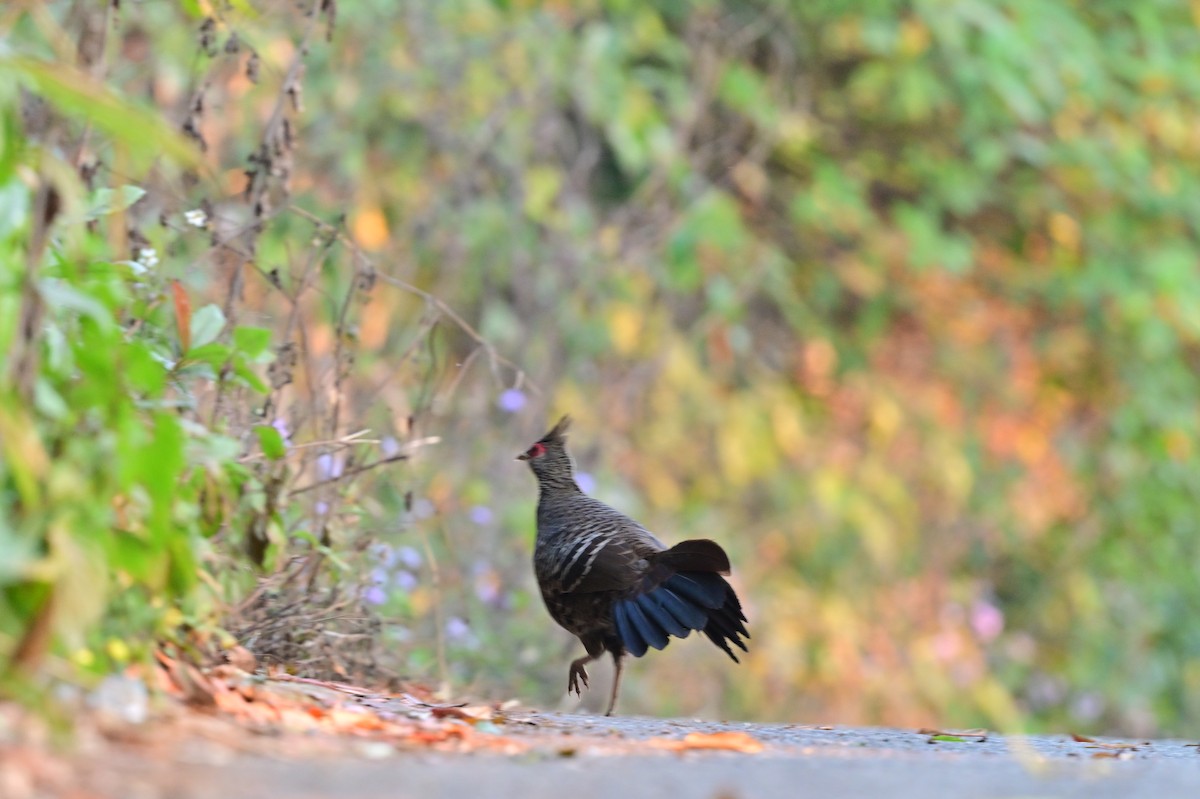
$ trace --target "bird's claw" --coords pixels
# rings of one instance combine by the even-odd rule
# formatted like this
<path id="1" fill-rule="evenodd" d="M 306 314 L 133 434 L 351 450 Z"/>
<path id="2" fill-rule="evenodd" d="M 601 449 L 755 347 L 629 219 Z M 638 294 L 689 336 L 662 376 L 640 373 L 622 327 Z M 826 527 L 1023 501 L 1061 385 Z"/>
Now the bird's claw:
<path id="1" fill-rule="evenodd" d="M 568 693 L 574 693 L 578 696 L 581 696 L 581 691 L 579 683 L 581 681 L 584 688 L 589 687 L 588 676 L 586 669 L 582 664 L 572 662 L 569 675 Z"/>

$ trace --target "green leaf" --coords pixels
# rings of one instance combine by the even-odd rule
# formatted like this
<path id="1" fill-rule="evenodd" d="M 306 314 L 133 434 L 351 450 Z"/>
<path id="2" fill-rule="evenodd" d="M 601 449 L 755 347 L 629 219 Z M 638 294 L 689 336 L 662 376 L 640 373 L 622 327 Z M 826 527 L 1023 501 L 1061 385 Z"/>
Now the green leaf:
<path id="1" fill-rule="evenodd" d="M 34 405 L 39 413 L 57 422 L 65 421 L 70 413 L 70 409 L 60 394 L 49 380 L 41 376 L 34 385 Z"/>
<path id="2" fill-rule="evenodd" d="M 124 371 L 131 387 L 150 397 L 155 397 L 160 395 L 165 385 L 167 374 L 167 369 L 149 346 L 140 342 L 133 342 L 127 350 Z"/>
<path id="3" fill-rule="evenodd" d="M 272 331 L 264 328 L 248 326 L 239 326 L 233 330 L 233 340 L 235 348 L 246 355 L 250 360 L 255 360 L 269 348 L 271 340 Z"/>
<path id="4" fill-rule="evenodd" d="M 965 742 L 965 739 L 959 736 L 947 734 L 937 734 L 932 736 L 928 739 L 932 742 Z"/>
<path id="5" fill-rule="evenodd" d="M 109 329 L 114 323 L 111 313 L 105 306 L 93 297 L 75 288 L 64 281 L 47 277 L 39 282 L 39 289 L 46 304 L 52 308 L 71 310 L 94 320 L 103 329 Z"/>
<path id="6" fill-rule="evenodd" d="M 279 460 L 286 456 L 286 446 L 282 437 L 277 429 L 269 425 L 260 425 L 255 428 L 263 452 L 270 460 Z"/>
<path id="7" fill-rule="evenodd" d="M 211 342 L 202 346 L 192 348 L 187 354 L 187 361 L 194 363 L 203 363 L 212 366 L 214 370 L 219 369 L 228 361 L 233 351 L 229 346 L 216 342 Z"/>
<path id="8" fill-rule="evenodd" d="M 269 388 L 247 363 L 243 357 L 239 357 L 234 361 L 233 368 L 233 372 L 239 379 L 256 392 L 263 394 L 268 393 Z"/>
<path id="9" fill-rule="evenodd" d="M 216 304 L 210 304 L 201 308 L 192 315 L 190 327 L 191 345 L 194 350 L 212 342 L 219 336 L 225 325 L 226 320 L 223 311 Z"/>
<path id="10" fill-rule="evenodd" d="M 22 228 L 27 223 L 30 194 L 30 190 L 18 180 L 14 179 L 0 187 L 0 239 L 6 238 L 13 232 Z"/>
<path id="11" fill-rule="evenodd" d="M 122 211 L 131 206 L 145 195 L 146 191 L 138 186 L 126 185 L 115 189 L 101 188 L 94 193 L 85 217 L 89 221 L 117 212 Z"/>
<path id="12" fill-rule="evenodd" d="M 121 145 L 144 166 L 160 155 L 173 159 L 182 166 L 194 167 L 200 164 L 198 150 L 175 130 L 158 112 L 131 103 L 78 68 L 59 62 L 52 63 L 26 57 L 0 58 L 0 73 L 22 77 L 33 86 L 34 90 L 63 113 L 84 119 Z"/>

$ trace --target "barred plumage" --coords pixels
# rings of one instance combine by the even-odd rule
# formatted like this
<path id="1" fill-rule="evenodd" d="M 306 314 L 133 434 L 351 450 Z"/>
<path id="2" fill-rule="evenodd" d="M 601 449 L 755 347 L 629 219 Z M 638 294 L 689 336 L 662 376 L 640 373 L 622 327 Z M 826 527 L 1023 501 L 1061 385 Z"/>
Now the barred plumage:
<path id="1" fill-rule="evenodd" d="M 637 522 L 605 504 L 582 493 L 574 479 L 572 463 L 564 445 L 569 418 L 565 418 L 518 458 L 528 462 L 538 481 L 537 534 L 534 556 L 535 573 L 547 608 L 556 622 L 580 639 L 588 653 L 570 664 L 568 690 L 579 693 L 589 683 L 585 664 L 607 652 L 613 657 L 616 672 L 606 716 L 613 714 L 625 653 L 640 657 L 651 647 L 662 650 L 672 636 L 681 638 L 700 630 L 737 663 L 731 644 L 748 651 L 743 639 L 749 637 L 740 603 L 731 586 L 721 577 L 730 571 L 729 559 L 719 545 L 707 539 L 688 540 L 669 548 Z"/>

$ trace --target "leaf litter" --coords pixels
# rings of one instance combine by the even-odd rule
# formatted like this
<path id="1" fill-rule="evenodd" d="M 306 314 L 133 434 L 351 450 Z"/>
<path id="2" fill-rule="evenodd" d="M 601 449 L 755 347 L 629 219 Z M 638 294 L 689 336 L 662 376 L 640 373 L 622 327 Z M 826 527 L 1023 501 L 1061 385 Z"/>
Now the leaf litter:
<path id="1" fill-rule="evenodd" d="M 391 693 L 339 682 L 292 675 L 275 668 L 252 674 L 229 662 L 203 670 L 161 652 L 157 652 L 159 688 L 185 706 L 201 712 L 213 712 L 253 733 L 276 737 L 284 747 L 289 735 L 325 735 L 332 739 L 369 740 L 389 745 L 398 750 L 417 748 L 456 752 L 486 752 L 502 754 L 544 753 L 553 756 L 571 756 L 585 751 L 590 754 L 643 754 L 647 749 L 665 752 L 722 751 L 756 755 L 767 749 L 763 743 L 745 732 L 688 733 L 681 738 L 656 737 L 645 740 L 628 740 L 619 735 L 596 738 L 540 727 L 537 721 L 512 713 L 518 703 L 449 703 L 436 701 L 432 692 L 418 685 L 406 685 L 404 690 Z M 378 757 L 382 752 L 376 747 L 371 756 Z"/>
<path id="2" fill-rule="evenodd" d="M 1134 753 L 1145 747 L 1151 746 L 1151 742 L 1147 741 L 1138 743 L 1124 742 L 1107 742 L 1099 741 L 1091 737 L 1071 732 L 1070 736 L 1074 742 L 1087 744 L 1087 749 L 1100 750 L 1092 753 L 1092 759 L 1131 759 Z"/>
<path id="3" fill-rule="evenodd" d="M 918 734 L 929 736 L 927 743 L 954 742 L 963 742 L 972 741 L 978 743 L 986 742 L 988 738 L 988 730 L 980 728 L 963 730 L 945 730 L 934 728 L 919 728 Z"/>

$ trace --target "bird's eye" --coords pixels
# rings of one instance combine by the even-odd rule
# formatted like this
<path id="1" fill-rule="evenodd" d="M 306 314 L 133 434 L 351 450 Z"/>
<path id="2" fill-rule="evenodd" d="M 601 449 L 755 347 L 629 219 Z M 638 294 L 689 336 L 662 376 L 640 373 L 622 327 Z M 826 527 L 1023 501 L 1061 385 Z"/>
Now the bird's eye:
<path id="1" fill-rule="evenodd" d="M 544 444 L 540 443 L 536 443 L 527 451 L 526 456 L 531 459 L 537 458 L 545 454 L 546 448 Z"/>

